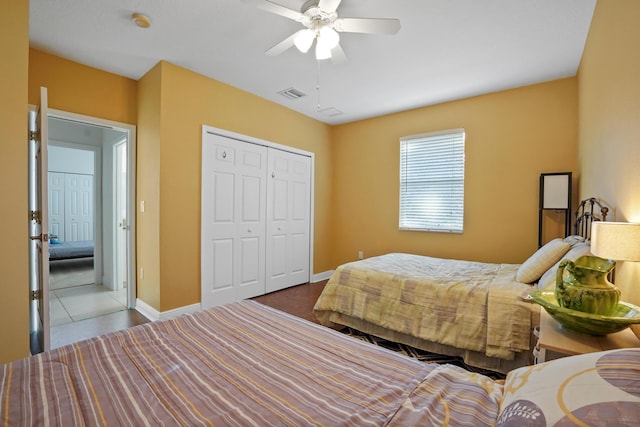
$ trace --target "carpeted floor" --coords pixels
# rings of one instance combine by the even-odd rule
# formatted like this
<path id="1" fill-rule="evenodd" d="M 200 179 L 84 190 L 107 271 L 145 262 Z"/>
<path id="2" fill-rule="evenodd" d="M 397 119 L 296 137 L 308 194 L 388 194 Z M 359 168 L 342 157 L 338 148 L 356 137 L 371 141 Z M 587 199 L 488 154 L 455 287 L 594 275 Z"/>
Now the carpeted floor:
<path id="1" fill-rule="evenodd" d="M 469 371 L 482 374 L 494 379 L 504 379 L 505 375 L 503 374 L 474 367 L 467 365 L 460 357 L 441 355 L 414 348 L 407 345 L 393 342 L 361 332 L 346 326 L 341 332 L 353 337 L 403 354 L 407 356 L 415 358 L 426 363 L 450 364 L 459 366 Z"/>

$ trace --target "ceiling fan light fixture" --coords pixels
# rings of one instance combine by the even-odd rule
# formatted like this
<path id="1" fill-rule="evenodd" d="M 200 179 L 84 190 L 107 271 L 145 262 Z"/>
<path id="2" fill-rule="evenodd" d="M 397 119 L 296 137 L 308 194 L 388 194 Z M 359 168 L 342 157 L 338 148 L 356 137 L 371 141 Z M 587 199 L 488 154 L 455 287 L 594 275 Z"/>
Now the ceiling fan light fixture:
<path id="1" fill-rule="evenodd" d="M 320 42 L 321 38 L 318 38 L 318 40 L 316 44 L 316 48 L 315 52 L 316 60 L 323 60 L 331 58 L 331 49 L 325 44 Z"/>
<path id="2" fill-rule="evenodd" d="M 338 33 L 332 28 L 328 26 L 323 26 L 319 29 L 318 36 L 318 43 L 325 45 L 330 49 L 332 49 L 338 45 L 340 38 Z"/>
<path id="3" fill-rule="evenodd" d="M 295 45 L 300 52 L 305 53 L 309 50 L 315 38 L 315 32 L 310 29 L 306 29 L 298 32 L 294 40 Z"/>

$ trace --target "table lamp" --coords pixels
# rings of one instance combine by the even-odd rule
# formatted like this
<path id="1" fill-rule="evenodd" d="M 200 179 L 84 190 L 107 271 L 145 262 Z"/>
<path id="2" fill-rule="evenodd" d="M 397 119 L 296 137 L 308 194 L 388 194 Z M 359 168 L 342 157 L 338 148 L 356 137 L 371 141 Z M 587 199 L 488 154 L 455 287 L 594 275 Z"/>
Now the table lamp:
<path id="1" fill-rule="evenodd" d="M 591 240 L 591 252 L 598 257 L 619 261 L 631 261 L 635 262 L 640 261 L 640 223 L 618 222 L 607 222 L 597 221 L 592 223 Z M 631 328 L 638 338 L 640 338 L 640 325 L 633 325 Z"/>

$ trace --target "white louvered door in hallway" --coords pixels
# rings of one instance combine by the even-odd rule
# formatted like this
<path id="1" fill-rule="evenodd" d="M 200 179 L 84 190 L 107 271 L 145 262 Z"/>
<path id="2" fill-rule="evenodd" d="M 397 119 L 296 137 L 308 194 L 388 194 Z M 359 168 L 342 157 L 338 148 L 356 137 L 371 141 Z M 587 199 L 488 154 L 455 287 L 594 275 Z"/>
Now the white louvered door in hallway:
<path id="1" fill-rule="evenodd" d="M 310 221 L 312 185 L 311 179 L 312 157 L 269 146 L 267 142 L 249 138 L 245 140 L 211 131 L 204 127 L 202 143 L 201 240 L 201 303 L 204 308 L 253 297 L 269 292 L 310 281 Z"/>

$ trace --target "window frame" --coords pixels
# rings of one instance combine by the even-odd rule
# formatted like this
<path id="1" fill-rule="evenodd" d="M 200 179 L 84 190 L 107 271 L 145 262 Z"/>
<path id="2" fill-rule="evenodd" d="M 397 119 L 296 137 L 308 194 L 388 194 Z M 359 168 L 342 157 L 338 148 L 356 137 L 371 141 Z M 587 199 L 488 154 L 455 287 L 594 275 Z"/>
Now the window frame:
<path id="1" fill-rule="evenodd" d="M 466 134 L 464 128 L 458 128 L 447 130 L 400 137 L 399 188 L 399 211 L 398 226 L 400 231 L 415 231 L 438 232 L 460 234 L 464 232 L 465 164 Z M 438 207 L 432 203 L 426 209 L 436 210 L 436 218 L 427 219 L 419 223 L 420 215 L 412 215 L 406 211 L 412 202 L 403 198 L 408 195 L 420 200 L 419 188 L 412 192 L 408 189 L 412 182 L 430 180 L 440 184 L 431 194 L 437 196 L 438 188 L 442 191 L 446 189 L 453 194 L 457 193 L 455 201 L 451 202 L 451 197 L 447 198 L 446 208 L 438 211 Z M 426 168 L 437 164 L 441 164 L 449 158 L 449 177 L 444 178 L 440 173 L 422 174 L 420 179 L 416 178 L 410 179 L 406 177 L 408 171 L 407 144 L 413 144 L 420 145 L 421 154 L 432 155 L 438 150 L 432 146 L 430 153 L 427 144 L 438 144 L 438 148 L 446 147 L 447 139 L 451 139 L 449 153 L 440 153 L 433 161 L 427 160 L 417 167 Z M 446 211 L 455 212 L 453 221 L 437 221 L 439 219 L 450 217 Z M 419 209 L 418 203 L 414 202 L 413 207 L 414 212 Z"/>

